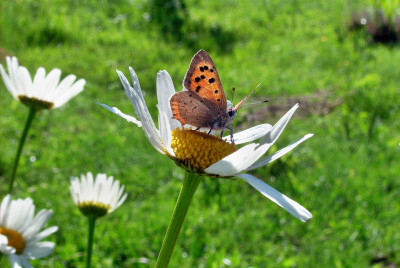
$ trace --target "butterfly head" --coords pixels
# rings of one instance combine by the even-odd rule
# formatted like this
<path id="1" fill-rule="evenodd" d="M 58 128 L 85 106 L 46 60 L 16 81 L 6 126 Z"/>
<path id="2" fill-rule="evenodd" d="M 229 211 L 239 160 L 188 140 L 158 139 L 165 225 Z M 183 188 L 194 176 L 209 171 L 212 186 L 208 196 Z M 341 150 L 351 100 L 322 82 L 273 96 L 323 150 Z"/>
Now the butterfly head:
<path id="1" fill-rule="evenodd" d="M 232 125 L 233 121 L 237 114 L 237 109 L 234 108 L 236 107 L 228 107 L 227 115 L 227 119 L 225 125 L 229 126 Z"/>

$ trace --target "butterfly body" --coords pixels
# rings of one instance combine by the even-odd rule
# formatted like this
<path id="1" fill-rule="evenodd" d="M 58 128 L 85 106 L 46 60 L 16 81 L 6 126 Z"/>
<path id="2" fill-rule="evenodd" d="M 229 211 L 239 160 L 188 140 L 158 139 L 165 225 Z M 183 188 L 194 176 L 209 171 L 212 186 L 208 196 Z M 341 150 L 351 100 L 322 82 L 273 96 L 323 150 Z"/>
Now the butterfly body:
<path id="1" fill-rule="evenodd" d="M 233 120 L 237 113 L 232 111 L 227 111 L 223 112 L 210 101 L 202 98 L 188 91 L 183 91 L 175 94 L 171 99 L 171 106 L 173 113 L 173 117 L 178 120 L 179 120 L 182 125 L 188 124 L 200 128 L 210 128 L 214 130 L 220 130 L 228 127 L 232 124 Z"/>
<path id="2" fill-rule="evenodd" d="M 173 95 L 170 100 L 170 104 L 173 115 L 173 118 L 177 119 L 182 125 L 188 124 L 198 128 L 210 128 L 210 132 L 213 130 L 221 130 L 221 138 L 225 128 L 230 129 L 232 138 L 232 130 L 231 125 L 237 113 L 238 105 L 235 107 L 228 107 L 227 100 L 217 70 L 213 61 L 206 51 L 201 50 L 194 55 L 184 79 L 184 90 Z"/>

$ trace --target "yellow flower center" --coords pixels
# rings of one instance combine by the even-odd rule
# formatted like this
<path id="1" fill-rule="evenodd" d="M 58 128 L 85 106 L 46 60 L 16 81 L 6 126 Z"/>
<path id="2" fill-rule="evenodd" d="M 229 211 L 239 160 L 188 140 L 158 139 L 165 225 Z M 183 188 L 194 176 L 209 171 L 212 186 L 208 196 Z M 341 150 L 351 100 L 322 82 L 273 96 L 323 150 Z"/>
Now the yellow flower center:
<path id="1" fill-rule="evenodd" d="M 16 231 L 5 227 L 0 227 L 0 233 L 8 238 L 8 246 L 10 246 L 16 249 L 16 253 L 20 255 L 23 251 L 25 247 L 25 241 L 21 233 L 20 233 Z"/>
<path id="2" fill-rule="evenodd" d="M 85 201 L 83 202 L 79 202 L 78 206 L 81 212 L 86 216 L 93 216 L 97 218 L 106 215 L 110 209 L 110 206 L 106 204 L 98 202 L 89 201 Z"/>
<path id="3" fill-rule="evenodd" d="M 172 139 L 171 146 L 175 154 L 174 160 L 179 165 L 191 172 L 203 173 L 204 169 L 208 167 L 237 150 L 236 144 L 223 140 L 218 137 L 201 132 L 187 129 L 177 129 L 172 131 Z"/>
<path id="4" fill-rule="evenodd" d="M 20 101 L 20 102 L 29 107 L 33 107 L 37 109 L 37 110 L 46 109 L 51 109 L 54 105 L 54 103 L 42 100 L 32 97 L 28 97 L 24 95 L 19 95 L 18 98 Z"/>

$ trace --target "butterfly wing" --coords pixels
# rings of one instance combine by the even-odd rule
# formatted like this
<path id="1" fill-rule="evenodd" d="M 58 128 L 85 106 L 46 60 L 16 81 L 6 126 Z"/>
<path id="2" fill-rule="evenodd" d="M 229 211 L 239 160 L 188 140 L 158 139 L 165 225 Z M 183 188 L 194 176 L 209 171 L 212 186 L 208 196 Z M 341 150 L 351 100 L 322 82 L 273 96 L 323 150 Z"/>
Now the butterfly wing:
<path id="1" fill-rule="evenodd" d="M 196 53 L 191 61 L 189 68 L 185 76 L 184 81 L 184 88 L 191 92 L 195 94 L 204 100 L 208 100 L 210 103 L 208 108 L 215 110 L 218 114 L 222 115 L 226 114 L 227 108 L 227 102 L 226 98 L 217 70 L 213 61 L 206 51 L 202 50 Z"/>
<path id="2" fill-rule="evenodd" d="M 209 100 L 204 100 L 200 97 L 189 91 L 182 91 L 173 95 L 170 100 L 170 104 L 173 116 L 173 118 L 179 120 L 182 125 L 188 124 L 192 125 L 196 127 L 212 127 L 215 121 L 218 116 L 217 111 L 209 108 L 208 106 L 213 105 Z"/>

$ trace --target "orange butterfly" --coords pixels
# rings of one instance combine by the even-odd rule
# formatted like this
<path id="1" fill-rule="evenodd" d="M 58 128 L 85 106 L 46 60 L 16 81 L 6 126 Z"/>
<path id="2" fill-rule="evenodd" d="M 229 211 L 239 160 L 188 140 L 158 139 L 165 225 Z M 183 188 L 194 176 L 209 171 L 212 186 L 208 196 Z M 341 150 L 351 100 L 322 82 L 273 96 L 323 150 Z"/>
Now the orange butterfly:
<path id="1" fill-rule="evenodd" d="M 203 127 L 210 128 L 209 134 L 213 130 L 221 130 L 221 139 L 225 128 L 231 130 L 231 141 L 233 136 L 232 124 L 239 108 L 242 104 L 254 91 L 254 90 L 234 107 L 228 107 L 226 97 L 217 70 L 213 61 L 206 51 L 201 50 L 196 53 L 192 59 L 188 70 L 184 79 L 184 90 L 173 95 L 170 100 L 170 104 L 174 119 L 179 120 L 182 125 L 188 124 L 198 128 L 196 130 Z"/>

